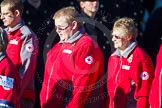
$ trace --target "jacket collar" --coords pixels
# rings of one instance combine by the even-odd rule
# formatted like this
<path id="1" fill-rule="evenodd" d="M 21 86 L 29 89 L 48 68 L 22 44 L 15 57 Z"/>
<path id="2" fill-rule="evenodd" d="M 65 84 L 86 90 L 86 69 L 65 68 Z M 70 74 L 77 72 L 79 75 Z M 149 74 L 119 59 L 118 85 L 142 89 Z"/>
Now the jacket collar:
<path id="1" fill-rule="evenodd" d="M 132 51 L 132 49 L 133 51 L 136 46 L 137 46 L 137 42 L 136 41 L 132 43 L 125 49 L 123 54 L 121 54 L 121 50 L 117 49 L 115 52 L 115 55 L 120 56 L 124 56 L 122 57 L 127 58 Z"/>
<path id="2" fill-rule="evenodd" d="M 17 25 L 12 28 L 10 28 L 10 31 L 8 27 L 7 29 L 8 32 L 13 32 L 20 28 L 24 25 L 24 21 L 22 19 Z"/>
<path id="3" fill-rule="evenodd" d="M 58 43 L 73 43 L 83 36 L 83 35 L 85 32 L 84 28 L 80 28 L 77 32 L 72 35 L 67 41 L 61 41 Z"/>

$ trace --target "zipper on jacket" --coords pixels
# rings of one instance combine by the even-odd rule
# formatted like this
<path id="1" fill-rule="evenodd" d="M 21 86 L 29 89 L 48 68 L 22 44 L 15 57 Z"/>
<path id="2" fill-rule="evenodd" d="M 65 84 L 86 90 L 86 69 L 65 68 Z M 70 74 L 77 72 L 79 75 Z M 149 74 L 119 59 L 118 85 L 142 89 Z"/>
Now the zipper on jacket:
<path id="1" fill-rule="evenodd" d="M 116 86 L 117 84 L 118 78 L 120 71 L 122 67 L 122 56 L 120 56 L 120 67 L 115 78 L 115 84 Z M 115 94 L 117 87 L 115 86 L 115 90 L 114 95 L 115 97 Z M 113 102 L 113 108 L 114 108 L 114 100 Z"/>
<path id="2" fill-rule="evenodd" d="M 48 80 L 47 87 L 46 100 L 46 104 L 48 104 L 49 91 L 49 86 L 52 75 L 54 67 L 55 63 L 56 65 L 57 58 L 59 54 L 63 47 L 63 43 L 59 51 L 55 61 L 52 66 L 52 68 L 50 72 L 50 75 Z"/>
<path id="3" fill-rule="evenodd" d="M 115 84 L 117 84 L 118 77 L 121 69 L 122 67 L 122 56 L 120 56 L 120 67 L 117 73 L 115 80 Z"/>

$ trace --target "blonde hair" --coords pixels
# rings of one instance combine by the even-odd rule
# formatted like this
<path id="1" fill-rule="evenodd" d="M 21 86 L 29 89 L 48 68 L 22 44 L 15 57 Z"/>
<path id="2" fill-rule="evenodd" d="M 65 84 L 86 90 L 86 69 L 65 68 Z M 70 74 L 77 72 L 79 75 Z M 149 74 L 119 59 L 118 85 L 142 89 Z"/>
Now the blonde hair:
<path id="1" fill-rule="evenodd" d="M 124 34 L 127 35 L 131 34 L 133 37 L 131 38 L 135 39 L 137 36 L 137 32 L 138 32 L 136 27 L 135 26 L 134 22 L 132 18 L 124 17 L 125 18 L 121 18 L 116 21 L 115 22 L 113 27 L 113 31 L 115 29 L 122 28 Z"/>
<path id="2" fill-rule="evenodd" d="M 71 6 L 67 7 L 66 7 L 59 10 L 54 14 L 53 18 L 55 21 L 55 19 L 60 17 L 63 16 L 64 16 L 67 22 L 68 23 L 72 23 L 70 22 L 75 21 L 80 22 L 76 19 L 79 17 L 79 14 L 75 8 Z"/>

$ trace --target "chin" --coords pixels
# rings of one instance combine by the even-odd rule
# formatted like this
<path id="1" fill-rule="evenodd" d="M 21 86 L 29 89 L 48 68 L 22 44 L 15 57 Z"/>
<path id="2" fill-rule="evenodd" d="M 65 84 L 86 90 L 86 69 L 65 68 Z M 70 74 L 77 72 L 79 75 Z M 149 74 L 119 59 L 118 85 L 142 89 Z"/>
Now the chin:
<path id="1" fill-rule="evenodd" d="M 4 26 L 9 26 L 9 24 L 4 23 Z"/>
<path id="2" fill-rule="evenodd" d="M 120 48 L 118 46 L 114 46 L 114 48 Z"/>
<path id="3" fill-rule="evenodd" d="M 91 11 L 95 13 L 98 11 L 95 9 L 93 10 Z"/>
<path id="4" fill-rule="evenodd" d="M 65 39 L 60 39 L 61 41 L 65 41 Z"/>

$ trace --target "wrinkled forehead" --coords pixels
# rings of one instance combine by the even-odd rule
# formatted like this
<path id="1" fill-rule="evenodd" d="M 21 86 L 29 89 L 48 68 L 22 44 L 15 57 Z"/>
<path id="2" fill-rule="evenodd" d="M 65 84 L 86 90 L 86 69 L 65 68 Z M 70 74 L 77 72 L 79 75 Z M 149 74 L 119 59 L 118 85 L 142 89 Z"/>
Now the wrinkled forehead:
<path id="1" fill-rule="evenodd" d="M 55 20 L 54 21 L 56 26 L 60 25 L 58 26 L 63 25 L 69 24 L 68 23 L 67 19 L 63 16 L 62 16 L 55 18 Z"/>
<path id="2" fill-rule="evenodd" d="M 113 28 L 112 35 L 123 36 L 125 36 L 127 34 L 127 30 L 121 27 L 117 27 L 119 28 Z"/>

